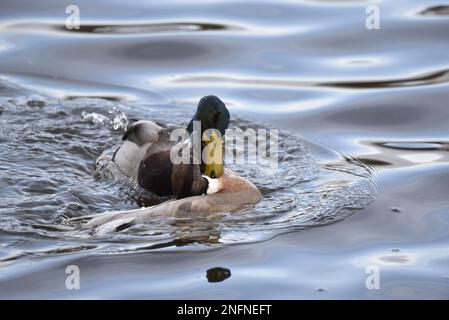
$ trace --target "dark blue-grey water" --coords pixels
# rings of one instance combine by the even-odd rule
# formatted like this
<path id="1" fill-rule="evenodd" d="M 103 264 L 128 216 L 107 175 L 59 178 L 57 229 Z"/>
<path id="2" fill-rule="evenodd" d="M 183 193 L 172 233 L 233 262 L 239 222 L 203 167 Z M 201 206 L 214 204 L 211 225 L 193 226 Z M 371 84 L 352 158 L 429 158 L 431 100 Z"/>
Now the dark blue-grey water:
<path id="1" fill-rule="evenodd" d="M 0 298 L 117 298 L 292 299 L 395 298 L 408 299 L 449 298 L 449 124 L 448 92 L 449 49 L 449 2 L 432 0 L 384 1 L 151 1 L 42 1 L 2 1 L 0 10 Z M 280 129 L 280 168 L 274 172 L 263 166 L 239 166 L 232 168 L 255 183 L 265 197 L 260 204 L 243 212 L 212 219 L 190 221 L 158 220 L 104 236 L 97 236 L 70 225 L 71 218 L 152 204 L 140 191 L 120 181 L 97 175 L 94 161 L 106 149 L 117 147 L 127 119 L 142 118 L 184 125 L 191 116 L 200 97 L 211 94 L 221 97 L 232 113 L 232 127 Z M 66 289 L 66 266 L 75 264 L 80 270 L 80 290 Z M 76 4 L 80 10 L 80 30 L 66 28 L 66 6 Z M 380 29 L 366 29 L 368 5 L 377 5 L 380 13 Z M 379 270 L 379 289 L 367 288 L 366 281 L 373 266 Z"/>

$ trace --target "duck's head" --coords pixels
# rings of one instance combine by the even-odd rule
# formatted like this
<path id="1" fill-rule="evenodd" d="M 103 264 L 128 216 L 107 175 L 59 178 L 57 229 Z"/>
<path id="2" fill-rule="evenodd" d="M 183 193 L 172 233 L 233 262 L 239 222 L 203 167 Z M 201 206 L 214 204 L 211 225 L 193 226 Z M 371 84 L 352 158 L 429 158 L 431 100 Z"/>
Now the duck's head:
<path id="1" fill-rule="evenodd" d="M 193 130 L 193 121 L 201 121 L 201 135 L 208 129 L 217 129 L 223 136 L 229 124 L 230 118 L 230 114 L 224 103 L 217 97 L 213 95 L 209 95 L 204 97 L 199 101 L 196 112 L 187 127 L 187 131 L 191 134 Z"/>
<path id="2" fill-rule="evenodd" d="M 211 95 L 204 97 L 199 101 L 196 112 L 187 127 L 187 131 L 191 134 L 193 130 L 193 121 L 201 121 L 201 134 L 202 140 L 201 147 L 202 154 L 201 165 L 201 173 L 212 178 L 219 178 L 223 173 L 224 168 L 223 161 L 223 141 L 214 133 L 207 135 L 211 130 L 208 129 L 217 129 L 224 137 L 225 131 L 228 127 L 230 119 L 230 114 L 224 103 L 216 96 Z M 202 138 L 206 131 L 206 141 Z"/>

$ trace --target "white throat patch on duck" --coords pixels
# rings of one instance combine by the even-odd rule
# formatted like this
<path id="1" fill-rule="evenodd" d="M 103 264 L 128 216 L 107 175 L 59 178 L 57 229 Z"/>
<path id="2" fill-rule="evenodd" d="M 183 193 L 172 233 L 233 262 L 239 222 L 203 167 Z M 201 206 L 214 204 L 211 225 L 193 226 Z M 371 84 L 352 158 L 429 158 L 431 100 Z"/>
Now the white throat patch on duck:
<path id="1" fill-rule="evenodd" d="M 208 187 L 206 193 L 207 195 L 215 193 L 217 193 L 222 190 L 222 186 L 221 182 L 219 178 L 215 179 L 213 179 L 206 175 L 203 175 L 202 177 L 207 179 L 208 183 Z"/>

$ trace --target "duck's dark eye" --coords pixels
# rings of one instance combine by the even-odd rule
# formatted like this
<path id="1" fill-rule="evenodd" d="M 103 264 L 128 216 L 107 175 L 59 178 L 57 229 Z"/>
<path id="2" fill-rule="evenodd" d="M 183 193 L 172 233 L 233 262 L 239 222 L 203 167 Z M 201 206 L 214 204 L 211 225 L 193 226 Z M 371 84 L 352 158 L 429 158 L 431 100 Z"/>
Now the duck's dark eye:
<path id="1" fill-rule="evenodd" d="M 216 179 L 217 177 L 215 171 L 216 170 L 212 170 L 210 174 L 210 176 L 212 179 Z"/>

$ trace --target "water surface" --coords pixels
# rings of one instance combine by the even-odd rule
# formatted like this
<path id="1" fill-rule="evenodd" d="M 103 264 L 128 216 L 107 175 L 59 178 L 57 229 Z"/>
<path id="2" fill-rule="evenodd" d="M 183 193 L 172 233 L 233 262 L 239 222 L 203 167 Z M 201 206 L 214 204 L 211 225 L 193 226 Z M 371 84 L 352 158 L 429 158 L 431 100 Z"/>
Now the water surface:
<path id="1" fill-rule="evenodd" d="M 376 1 L 381 13 L 381 30 L 365 29 L 366 7 L 371 1 L 221 1 L 157 2 L 80 1 L 81 30 L 65 29 L 65 7 L 73 3 L 47 0 L 4 2 L 0 4 L 0 283 L 0 298 L 395 298 L 449 298 L 448 123 L 449 17 L 447 1 Z M 263 168 L 235 168 L 258 184 L 265 196 L 261 204 L 240 216 L 191 225 L 158 221 L 100 239 L 80 230 L 63 230 L 68 218 L 147 205 L 139 192 L 124 183 L 95 176 L 95 160 L 103 150 L 118 144 L 125 117 L 156 119 L 182 125 L 191 115 L 199 98 L 212 93 L 222 98 L 231 111 L 234 126 L 271 127 L 279 129 L 284 146 L 280 170 L 267 179 Z M 72 263 L 81 269 L 81 290 L 67 290 L 65 268 Z M 380 290 L 367 290 L 365 267 L 372 265 L 380 267 Z"/>

